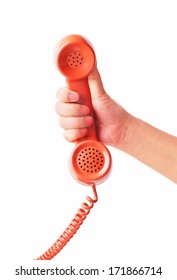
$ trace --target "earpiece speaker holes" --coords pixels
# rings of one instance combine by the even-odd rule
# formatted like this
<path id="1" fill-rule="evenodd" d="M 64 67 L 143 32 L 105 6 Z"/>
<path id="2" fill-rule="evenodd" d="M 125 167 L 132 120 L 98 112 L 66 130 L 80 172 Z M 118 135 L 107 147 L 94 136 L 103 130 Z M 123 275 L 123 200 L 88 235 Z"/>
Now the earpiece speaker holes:
<path id="1" fill-rule="evenodd" d="M 68 55 L 67 60 L 68 65 L 71 67 L 76 68 L 80 65 L 81 65 L 84 59 L 81 54 L 81 53 L 77 51 L 73 51 L 75 52 L 72 52 Z"/>

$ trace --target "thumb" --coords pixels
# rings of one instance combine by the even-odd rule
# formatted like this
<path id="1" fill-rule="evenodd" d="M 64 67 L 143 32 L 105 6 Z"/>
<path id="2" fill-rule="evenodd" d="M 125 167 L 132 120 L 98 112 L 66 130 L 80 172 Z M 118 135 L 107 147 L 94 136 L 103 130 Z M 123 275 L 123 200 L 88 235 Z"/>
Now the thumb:
<path id="1" fill-rule="evenodd" d="M 96 99 L 100 99 L 105 98 L 105 95 L 107 95 L 104 89 L 104 88 L 100 74 L 97 68 L 97 66 L 95 66 L 91 73 L 90 73 L 88 77 L 88 81 L 91 93 L 91 96 L 93 100 Z"/>

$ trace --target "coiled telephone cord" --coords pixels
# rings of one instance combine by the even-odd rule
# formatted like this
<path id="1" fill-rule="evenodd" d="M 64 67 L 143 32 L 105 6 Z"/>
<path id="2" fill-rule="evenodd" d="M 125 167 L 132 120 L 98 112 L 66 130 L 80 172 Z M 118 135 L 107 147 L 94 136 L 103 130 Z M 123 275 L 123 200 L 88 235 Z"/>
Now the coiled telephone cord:
<path id="1" fill-rule="evenodd" d="M 91 186 L 93 191 L 94 197 L 94 198 L 89 197 L 91 196 L 87 196 L 86 198 L 88 202 L 86 202 L 82 203 L 81 208 L 78 209 L 77 213 L 74 217 L 69 225 L 66 229 L 60 236 L 56 241 L 46 252 L 36 259 L 37 260 L 50 260 L 56 256 L 70 240 L 74 235 L 80 227 L 80 226 L 86 218 L 90 211 L 94 205 L 98 200 L 97 192 L 96 191 L 96 187 L 94 183 L 92 183 Z M 89 205 L 88 203 L 89 201 Z"/>

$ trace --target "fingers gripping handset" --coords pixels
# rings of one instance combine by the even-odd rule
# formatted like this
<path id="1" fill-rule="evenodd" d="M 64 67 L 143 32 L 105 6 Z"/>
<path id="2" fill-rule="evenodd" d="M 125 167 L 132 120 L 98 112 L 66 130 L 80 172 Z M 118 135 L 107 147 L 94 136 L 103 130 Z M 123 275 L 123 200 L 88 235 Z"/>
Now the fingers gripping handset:
<path id="1" fill-rule="evenodd" d="M 89 107 L 92 117 L 94 117 L 88 80 L 88 76 L 89 74 L 95 66 L 96 59 L 94 51 L 92 47 L 88 42 L 87 39 L 79 35 L 69 35 L 60 40 L 56 47 L 54 56 L 57 67 L 61 73 L 66 77 L 66 86 L 72 90 L 77 92 L 80 96 L 79 103 L 86 105 Z M 106 180 L 110 173 L 111 167 L 111 156 L 109 150 L 100 142 L 97 139 L 95 124 L 93 123 L 89 129 L 87 136 L 75 141 L 76 146 L 71 154 L 69 161 L 69 168 L 71 173 L 76 180 L 83 184 L 89 185 L 93 183 L 95 184 L 99 184 Z"/>

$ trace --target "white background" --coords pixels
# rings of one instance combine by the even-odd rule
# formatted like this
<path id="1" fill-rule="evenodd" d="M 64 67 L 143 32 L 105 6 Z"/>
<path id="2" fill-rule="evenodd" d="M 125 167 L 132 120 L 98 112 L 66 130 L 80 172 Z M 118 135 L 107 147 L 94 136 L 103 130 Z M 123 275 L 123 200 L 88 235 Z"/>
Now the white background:
<path id="1" fill-rule="evenodd" d="M 85 1 L 77 0 L 49 1 L 7 1 L 0 1 L 0 127 L 0 216 L 1 236 L 0 240 L 1 258 L 5 260 L 32 260 L 46 250 L 65 229 L 84 200 L 86 195 L 91 194 L 90 189 L 75 182 L 71 177 L 67 167 L 68 157 L 75 144 L 66 143 L 62 135 L 63 131 L 58 125 L 58 118 L 55 112 L 56 90 L 66 85 L 64 79 L 54 66 L 52 58 L 54 46 L 61 37 L 73 33 L 85 35 L 93 44 L 96 52 L 99 69 L 107 92 L 131 113 L 155 126 L 177 136 L 177 112 L 176 108 L 177 78 L 177 8 L 175 1 L 97 1 L 93 0 Z M 177 244 L 176 238 L 177 234 L 176 220 L 177 208 L 177 188 L 175 184 L 136 160 L 117 150 L 110 148 L 113 159 L 113 170 L 110 178 L 97 188 L 99 200 L 76 235 L 55 259 L 61 264 L 70 260 L 98 263 L 119 260 L 138 260 L 165 261 L 176 260 Z"/>

